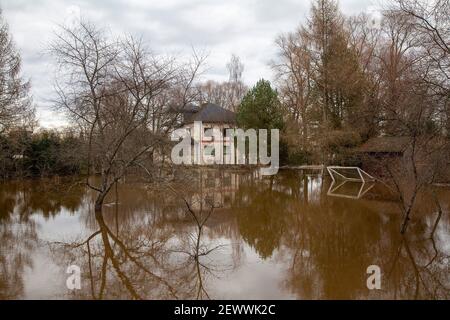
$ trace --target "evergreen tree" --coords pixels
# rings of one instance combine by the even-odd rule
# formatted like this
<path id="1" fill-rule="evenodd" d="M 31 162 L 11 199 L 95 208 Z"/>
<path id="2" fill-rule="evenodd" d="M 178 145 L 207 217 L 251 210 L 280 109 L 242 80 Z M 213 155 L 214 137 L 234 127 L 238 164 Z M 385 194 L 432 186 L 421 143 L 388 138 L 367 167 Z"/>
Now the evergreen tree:
<path id="1" fill-rule="evenodd" d="M 278 96 L 278 92 L 272 88 L 270 82 L 262 79 L 257 82 L 257 83 L 244 97 L 238 109 L 237 116 L 238 125 L 243 128 L 248 129 L 248 128 L 259 129 L 278 129 L 282 130 L 284 126 L 283 117 L 281 110 L 281 105 Z"/>

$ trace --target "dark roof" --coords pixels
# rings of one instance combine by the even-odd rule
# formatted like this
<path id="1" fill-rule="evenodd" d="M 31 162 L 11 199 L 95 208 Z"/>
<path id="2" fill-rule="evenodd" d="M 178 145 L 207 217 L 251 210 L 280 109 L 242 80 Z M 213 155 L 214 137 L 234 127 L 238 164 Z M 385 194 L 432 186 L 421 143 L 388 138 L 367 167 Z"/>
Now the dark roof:
<path id="1" fill-rule="evenodd" d="M 188 104 L 183 107 L 181 111 L 185 113 L 194 113 L 198 112 L 200 108 L 196 105 L 192 104 Z"/>
<path id="2" fill-rule="evenodd" d="M 386 136 L 384 137 L 378 137 L 370 139 L 357 149 L 358 152 L 367 153 L 403 153 L 407 148 L 410 142 L 410 138 L 403 136 Z"/>
<path id="3" fill-rule="evenodd" d="M 189 117 L 185 119 L 185 123 L 190 123 L 196 121 L 201 121 L 205 123 L 236 123 L 236 114 L 233 112 L 225 109 L 215 104 L 209 103 L 201 105 L 199 112 L 194 113 Z"/>
<path id="4" fill-rule="evenodd" d="M 172 112 L 173 112 L 185 114 L 189 114 L 198 112 L 200 108 L 196 105 L 190 103 L 183 106 L 173 106 L 168 109 Z"/>

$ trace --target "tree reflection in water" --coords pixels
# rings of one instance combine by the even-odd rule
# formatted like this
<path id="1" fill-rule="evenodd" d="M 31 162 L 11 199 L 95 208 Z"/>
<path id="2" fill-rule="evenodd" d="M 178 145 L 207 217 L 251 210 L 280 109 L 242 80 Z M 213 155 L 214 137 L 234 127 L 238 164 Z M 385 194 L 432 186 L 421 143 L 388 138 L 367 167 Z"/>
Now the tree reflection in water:
<path id="1" fill-rule="evenodd" d="M 448 254 L 441 253 L 445 239 L 437 246 L 435 240 L 425 238 L 435 221 L 428 225 L 423 225 L 423 217 L 415 220 L 416 229 L 405 237 L 398 232 L 401 219 L 397 205 L 388 201 L 368 200 L 356 201 L 344 198 L 322 197 L 318 201 L 309 194 L 311 190 L 301 184 L 310 185 L 311 177 L 299 174 L 292 177 L 267 181 L 256 186 L 252 185 L 247 186 L 241 198 L 246 200 L 246 205 L 242 202 L 237 205 L 236 210 L 240 233 L 244 240 L 254 248 L 262 258 L 290 261 L 285 286 L 299 297 L 309 299 L 350 299 L 383 298 L 393 299 L 424 298 L 448 298 L 450 283 L 448 278 L 449 264 Z M 366 268 L 374 264 L 379 265 L 384 272 L 383 291 L 369 291 L 365 285 L 367 277 Z M 418 211 L 429 212 L 430 208 L 422 206 Z M 448 219 L 442 225 L 449 226 Z M 354 194 L 353 185 L 349 194 Z M 416 238 L 407 240 L 411 235 Z"/>
<path id="2" fill-rule="evenodd" d="M 260 178 L 251 173 L 203 170 L 196 176 L 197 182 L 174 186 L 175 192 L 162 192 L 145 184 L 123 182 L 106 200 L 102 214 L 93 214 L 92 197 L 85 189 L 70 182 L 40 181 L 1 184 L 0 189 L 1 222 L 0 227 L 0 298 L 26 298 L 26 282 L 40 277 L 33 265 L 37 252 L 47 260 L 58 265 L 65 280 L 65 269 L 73 263 L 82 269 L 82 291 L 69 292 L 63 282 L 47 289 L 46 296 L 82 299 L 169 299 L 248 298 L 260 297 L 263 287 L 268 298 L 289 297 L 308 299 L 366 299 L 370 298 L 415 299 L 449 298 L 450 239 L 449 192 L 443 188 L 419 195 L 413 218 L 405 236 L 400 235 L 401 215 L 397 203 L 385 194 L 382 187 L 376 185 L 359 199 L 327 196 L 328 182 L 319 177 L 297 172 L 286 172 L 270 178 Z M 382 290 L 369 291 L 366 286 L 367 267 L 374 264 L 380 266 L 382 273 Z M 71 234 L 58 236 L 54 228 L 67 227 L 67 215 L 80 224 L 70 226 Z M 344 185 L 338 192 L 353 194 L 361 188 L 353 186 L 347 191 Z M 42 247 L 47 240 L 52 245 Z"/>
<path id="3" fill-rule="evenodd" d="M 18 299 L 23 295 L 24 285 L 23 275 L 25 267 L 32 267 L 32 262 L 30 258 L 29 252 L 35 249 L 37 237 L 35 222 L 22 219 L 17 215 L 5 215 L 2 213 L 0 217 L 0 241 L 1 245 L 0 256 L 0 299 Z"/>
<path id="4" fill-rule="evenodd" d="M 39 181 L 13 181 L 7 184 L 0 183 L 0 299 L 20 299 L 23 295 L 25 286 L 23 277 L 26 268 L 33 268 L 32 254 L 38 246 L 38 226 L 32 215 L 37 213 L 47 218 L 60 213 L 62 210 L 73 211 L 80 206 L 82 196 L 85 192 L 75 186 L 68 194 L 62 194 L 58 186 L 61 182 L 60 179 L 43 179 Z"/>
<path id="5" fill-rule="evenodd" d="M 82 278 L 89 279 L 89 291 L 80 291 L 75 298 L 107 299 L 116 298 L 149 299 L 210 299 L 209 295 L 204 282 L 204 277 L 226 271 L 229 267 L 217 265 L 216 261 L 209 259 L 209 255 L 224 246 L 216 245 L 212 247 L 202 241 L 205 224 L 217 208 L 214 204 L 204 200 L 200 210 L 195 210 L 192 204 L 181 195 L 177 193 L 178 197 L 185 207 L 185 213 L 194 223 L 194 227 L 180 228 L 161 225 L 160 221 L 145 218 L 137 224 L 128 223 L 125 230 L 119 231 L 121 226 L 118 197 L 116 198 L 114 219 L 115 233 L 105 220 L 104 213 L 99 212 L 95 213 L 95 218 L 98 229 L 82 242 L 66 243 L 52 243 L 54 252 L 61 255 L 72 255 L 71 261 L 75 263 L 83 262 L 82 270 L 89 270 Z M 203 204 L 209 205 L 206 209 Z"/>
<path id="6" fill-rule="evenodd" d="M 225 245 L 218 245 L 211 247 L 206 243 L 202 242 L 204 227 L 216 208 L 215 204 L 210 202 L 207 196 L 201 200 L 200 210 L 195 210 L 186 198 L 182 198 L 188 212 L 195 222 L 196 228 L 195 232 L 187 235 L 187 240 L 181 242 L 185 244 L 175 251 L 186 255 L 190 258 L 183 264 L 183 269 L 188 270 L 195 268 L 192 271 L 187 273 L 187 277 L 191 279 L 185 282 L 191 284 L 189 289 L 186 290 L 186 296 L 189 297 L 195 296 L 196 299 L 211 299 L 205 287 L 203 278 L 208 275 L 214 274 L 214 272 L 222 272 L 226 270 L 223 265 L 222 268 L 209 259 L 209 255 L 213 252 L 222 248 Z M 209 207 L 204 209 L 203 202 Z M 174 189 L 172 189 L 178 196 L 180 194 Z M 195 276 L 190 276 L 191 274 Z"/>

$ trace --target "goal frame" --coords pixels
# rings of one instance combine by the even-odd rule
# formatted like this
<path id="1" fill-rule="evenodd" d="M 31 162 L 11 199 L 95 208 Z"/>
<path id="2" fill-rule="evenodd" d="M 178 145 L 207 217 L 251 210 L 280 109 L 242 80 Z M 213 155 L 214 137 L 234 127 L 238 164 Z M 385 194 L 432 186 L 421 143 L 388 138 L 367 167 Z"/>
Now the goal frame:
<path id="1" fill-rule="evenodd" d="M 337 182 L 338 178 L 345 181 L 364 182 L 363 183 L 371 181 L 376 181 L 376 179 L 372 176 L 360 168 L 358 167 L 333 166 L 329 166 L 328 165 L 327 170 L 333 182 Z M 359 178 L 350 177 L 346 176 L 341 172 L 338 171 L 340 170 L 355 170 L 358 174 Z"/>

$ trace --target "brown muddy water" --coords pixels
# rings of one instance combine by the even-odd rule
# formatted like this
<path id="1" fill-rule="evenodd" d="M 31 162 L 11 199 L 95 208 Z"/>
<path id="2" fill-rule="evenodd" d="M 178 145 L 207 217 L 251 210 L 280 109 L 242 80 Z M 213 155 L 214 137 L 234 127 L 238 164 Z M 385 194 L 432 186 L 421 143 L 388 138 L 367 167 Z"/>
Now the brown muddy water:
<path id="1" fill-rule="evenodd" d="M 102 216 L 93 212 L 93 193 L 84 187 L 62 179 L 16 181 L 0 183 L 0 299 L 381 299 L 447 299 L 450 295 L 450 223 L 449 219 L 450 189 L 440 188 L 436 191 L 444 213 L 432 240 L 429 236 L 437 215 L 436 203 L 424 194 L 420 199 L 406 236 L 400 236 L 401 213 L 398 205 L 383 185 L 371 185 L 349 182 L 337 188 L 319 176 L 295 171 L 284 171 L 272 178 L 261 178 L 251 172 L 202 170 L 195 181 L 175 189 L 156 190 L 142 183 L 126 181 L 113 190 L 106 201 Z M 376 264 L 381 270 L 381 289 L 369 290 L 366 283 L 369 276 L 366 268 Z M 79 266 L 82 289 L 69 290 L 66 283 L 68 266 Z"/>

